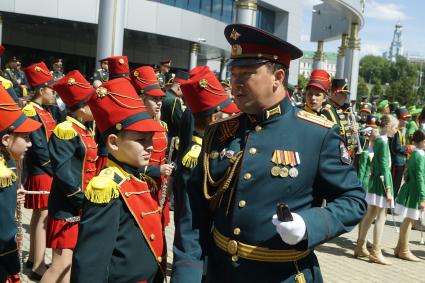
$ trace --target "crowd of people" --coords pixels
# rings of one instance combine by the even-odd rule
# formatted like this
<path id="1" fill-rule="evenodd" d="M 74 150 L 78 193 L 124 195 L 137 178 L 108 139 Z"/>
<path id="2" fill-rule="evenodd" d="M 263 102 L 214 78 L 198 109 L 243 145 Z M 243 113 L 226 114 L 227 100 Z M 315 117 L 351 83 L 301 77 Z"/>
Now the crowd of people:
<path id="1" fill-rule="evenodd" d="M 86 79 L 77 69 L 65 73 L 62 60 L 55 61 L 51 71 L 44 62 L 34 63 L 22 69 L 16 57 L 9 60 L 9 67 L 0 75 L 0 123 L 1 145 L 0 170 L 0 210 L 4 223 L 0 232 L 0 282 L 18 282 L 23 263 L 30 269 L 29 278 L 43 282 L 163 282 L 167 273 L 167 252 L 165 229 L 170 221 L 169 211 L 174 210 L 175 233 L 173 247 L 174 259 L 171 277 L 172 282 L 265 282 L 323 282 L 313 248 L 349 230 L 361 222 L 355 257 L 368 256 L 371 262 L 390 264 L 380 253 L 380 242 L 388 207 L 404 217 L 395 255 L 406 260 L 419 260 L 408 250 L 409 231 L 425 207 L 424 160 L 425 134 L 425 113 L 384 101 L 363 99 L 356 112 L 349 100 L 349 91 L 345 79 L 333 79 L 325 70 L 314 70 L 300 102 L 287 86 L 287 74 L 291 61 L 302 56 L 302 52 L 295 46 L 261 30 L 246 25 L 228 25 L 223 33 L 231 46 L 230 80 L 220 81 L 208 66 L 198 66 L 188 72 L 170 73 L 171 60 L 161 61 L 159 69 L 144 65 L 130 71 L 127 56 L 113 56 L 103 59 L 92 78 Z M 22 226 L 19 215 L 21 202 L 32 211 L 28 257 L 22 258 Z M 372 250 L 367 250 L 366 235 L 374 219 L 375 224 Z M 45 264 L 46 248 L 52 248 L 52 264 Z M 286 217 L 281 216 L 282 201 L 287 205 Z M 4 50 L 0 45 L 0 57 Z"/>

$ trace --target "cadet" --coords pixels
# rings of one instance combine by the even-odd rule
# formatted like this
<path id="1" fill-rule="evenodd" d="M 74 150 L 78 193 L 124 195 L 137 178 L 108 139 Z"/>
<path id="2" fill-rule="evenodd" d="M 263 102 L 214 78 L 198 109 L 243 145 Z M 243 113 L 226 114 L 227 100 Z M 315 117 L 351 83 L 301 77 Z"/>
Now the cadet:
<path id="1" fill-rule="evenodd" d="M 212 123 L 205 133 L 198 165 L 192 173 L 187 186 L 183 189 L 185 194 L 183 212 L 176 226 L 172 282 L 200 282 L 204 257 L 208 256 L 207 282 L 295 282 L 322 282 L 319 265 L 313 251 L 314 247 L 352 229 L 360 220 L 365 210 L 364 192 L 349 159 L 347 150 L 339 136 L 338 129 L 332 122 L 298 109 L 291 104 L 284 86 L 290 61 L 302 57 L 302 52 L 298 48 L 262 30 L 250 26 L 237 24 L 226 26 L 225 35 L 232 47 L 230 67 L 232 90 L 236 103 L 243 113 Z M 292 211 L 293 221 L 281 222 L 276 217 L 276 205 L 284 201 Z M 319 207 L 323 198 L 329 199 L 326 209 Z M 201 79 L 198 89 L 206 84 Z"/>
<path id="2" fill-rule="evenodd" d="M 311 74 L 310 79 L 306 87 L 305 100 L 305 105 L 303 109 L 308 112 L 316 115 L 321 117 L 322 108 L 327 98 L 330 86 L 331 80 L 329 73 L 324 70 L 316 69 L 318 70 L 313 70 Z"/>
<path id="3" fill-rule="evenodd" d="M 52 188 L 49 199 L 47 230 L 47 246 L 52 249 L 52 265 L 46 272 L 41 280 L 42 283 L 56 282 L 60 281 L 69 282 L 73 250 L 76 244 L 78 232 L 78 227 L 82 204 L 84 197 L 83 193 L 90 180 L 95 176 L 96 170 L 97 148 L 92 132 L 84 124 L 93 120 L 93 116 L 86 102 L 94 92 L 93 88 L 78 71 L 71 71 L 65 76 L 58 80 L 52 87 L 63 100 L 69 110 L 69 115 L 66 120 L 56 126 L 49 142 L 49 149 L 54 175 Z"/>
<path id="4" fill-rule="evenodd" d="M 29 191 L 37 191 L 50 192 L 53 178 L 53 173 L 48 148 L 48 142 L 56 125 L 56 122 L 50 113 L 45 107 L 55 102 L 55 94 L 51 86 L 54 82 L 54 79 L 44 62 L 40 62 L 29 66 L 24 69 L 30 85 L 34 92 L 30 100 L 23 109 L 24 114 L 37 121 L 42 123 L 42 127 L 30 135 L 30 139 L 33 145 L 26 156 L 25 164 L 28 175 L 25 185 L 25 189 Z M 26 195 L 25 209 L 33 209 L 30 226 L 31 230 L 30 237 L 30 248 L 27 266 L 32 269 L 30 279 L 39 280 L 46 269 L 45 263 L 46 239 L 46 225 L 48 213 L 48 194 L 40 193 Z"/>
<path id="5" fill-rule="evenodd" d="M 166 95 L 163 100 L 163 104 L 161 108 L 161 117 L 163 121 L 167 123 L 169 129 L 168 133 L 168 137 L 170 141 L 174 137 L 178 136 L 181 124 L 181 120 L 183 112 L 183 105 L 182 92 L 180 87 L 181 83 L 185 82 L 189 77 L 189 73 L 182 71 L 178 71 L 174 79 L 171 87 L 166 91 Z"/>
<path id="6" fill-rule="evenodd" d="M 152 143 L 153 132 L 165 130 L 159 123 L 153 120 L 148 113 L 143 110 L 145 107 L 127 78 L 121 78 L 106 82 L 96 90 L 89 103 L 94 115 L 99 130 L 105 140 L 109 154 L 108 166 L 96 177 L 90 182 L 85 193 L 85 201 L 79 229 L 78 241 L 73 258 L 71 281 L 80 283 L 107 282 L 125 283 L 130 282 L 164 282 L 166 267 L 166 249 L 164 231 L 162 223 L 162 204 L 158 198 L 158 193 L 152 185 L 154 181 L 140 169 L 148 165 L 153 148 Z"/>
<path id="7" fill-rule="evenodd" d="M 12 81 L 9 80 L 1 76 L 2 75 L 4 76 L 4 74 L 2 74 L 1 70 L 0 71 L 0 84 L 6 89 L 9 94 L 14 100 L 18 105 L 20 107 L 22 107 L 22 105 L 19 99 L 14 90 Z M 1 45 L 0 46 L 0 58 L 1 58 L 5 51 L 5 47 Z"/>
<path id="8" fill-rule="evenodd" d="M 396 101 L 394 102 L 389 103 L 389 107 L 390 113 L 391 114 L 395 117 L 397 117 L 396 110 L 397 112 L 397 110 L 400 106 L 399 107 L 399 102 Z"/>
<path id="9" fill-rule="evenodd" d="M 96 70 L 93 76 L 93 86 L 96 88 L 102 84 L 103 83 L 109 80 L 108 64 L 108 60 L 106 59 L 102 59 L 104 60 L 100 60 L 100 68 Z"/>
<path id="10" fill-rule="evenodd" d="M 143 66 L 132 71 L 130 77 L 135 89 L 142 99 L 147 111 L 152 118 L 153 119 L 159 122 L 164 129 L 160 132 L 155 132 L 153 138 L 153 149 L 149 165 L 144 168 L 144 172 L 155 180 L 156 184 L 156 189 L 159 193 L 158 197 L 163 198 L 161 201 L 165 202 L 164 207 L 165 211 L 163 212 L 165 225 L 168 225 L 169 221 L 169 208 L 167 199 L 168 195 L 167 191 L 170 187 L 168 184 L 168 179 L 174 169 L 174 165 L 166 163 L 167 137 L 167 124 L 160 120 L 160 112 L 162 104 L 162 100 L 165 95 L 159 85 L 154 69 L 149 66 Z"/>
<path id="11" fill-rule="evenodd" d="M 21 241 L 21 248 L 22 248 L 23 235 L 18 235 L 15 215 L 17 204 L 17 195 L 19 194 L 19 202 L 23 201 L 22 191 L 18 186 L 19 183 L 17 169 L 17 163 L 20 165 L 26 151 L 31 145 L 28 134 L 38 129 L 41 125 L 39 122 L 26 118 L 19 107 L 9 95 L 4 88 L 0 85 L 0 103 L 2 106 L 0 110 L 0 135 L 1 139 L 0 152 L 0 212 L 1 218 L 0 241 L 0 282 L 19 282 L 20 260 L 18 252 L 17 241 Z M 11 276 L 13 280 L 7 281 Z M 22 219 L 17 220 L 22 222 Z"/>
<path id="12" fill-rule="evenodd" d="M 416 109 L 418 108 L 414 105 L 408 107 L 408 111 L 411 116 L 411 118 L 409 122 L 407 123 L 406 128 L 406 137 L 407 137 L 409 141 L 408 143 L 410 143 L 410 141 L 412 137 L 414 132 L 419 129 L 419 122 L 417 119 L 420 113 L 421 113 L 421 109 Z"/>
<path id="13" fill-rule="evenodd" d="M 389 145 L 391 156 L 391 167 L 394 195 L 395 199 L 397 197 L 401 184 L 403 177 L 404 170 L 406 162 L 407 155 L 412 152 L 411 146 L 407 145 L 405 136 L 406 130 L 407 119 L 411 117 L 406 108 L 404 107 L 400 107 L 395 111 L 396 117 L 399 122 L 399 126 L 396 133 L 393 137 L 389 139 Z"/>
<path id="14" fill-rule="evenodd" d="M 387 100 L 383 100 L 381 101 L 380 101 L 377 107 L 378 115 L 377 113 L 378 118 L 379 120 L 381 116 L 386 114 L 390 114 L 389 101 Z"/>
<path id="15" fill-rule="evenodd" d="M 409 246 L 410 232 L 413 222 L 420 219 L 422 214 L 425 209 L 425 184 L 424 180 L 425 172 L 425 132 L 422 130 L 417 130 L 413 135 L 412 139 L 415 146 L 416 147 L 408 162 L 407 171 L 407 181 L 404 183 L 396 200 L 395 212 L 404 218 L 400 226 L 400 234 L 398 242 L 394 252 L 395 256 L 410 261 L 419 261 L 421 260 L 411 253 Z"/>

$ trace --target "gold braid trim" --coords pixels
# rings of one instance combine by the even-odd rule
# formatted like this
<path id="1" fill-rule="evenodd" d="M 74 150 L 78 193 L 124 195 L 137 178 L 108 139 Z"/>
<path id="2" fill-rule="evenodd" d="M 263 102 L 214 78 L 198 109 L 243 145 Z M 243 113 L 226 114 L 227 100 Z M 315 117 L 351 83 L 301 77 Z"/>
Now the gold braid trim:
<path id="1" fill-rule="evenodd" d="M 150 189 L 153 191 L 157 192 L 158 190 L 157 182 L 151 177 L 143 173 L 140 173 L 138 177 L 141 181 L 148 183 Z"/>
<path id="2" fill-rule="evenodd" d="M 243 150 L 234 155 L 230 160 L 230 165 L 227 169 L 223 177 L 216 181 L 212 178 L 209 166 L 209 150 L 213 141 L 213 137 L 219 125 L 213 125 L 208 128 L 204 138 L 205 146 L 202 153 L 203 155 L 203 163 L 204 173 L 203 186 L 204 196 L 206 200 L 210 201 L 210 209 L 215 210 L 220 202 L 224 194 L 229 188 L 236 173 L 238 173 L 239 169 L 240 162 L 243 156 Z M 208 187 L 217 188 L 214 193 L 210 194 Z M 229 198 L 229 206 L 231 201 L 232 195 Z M 233 196 L 233 189 L 232 194 Z"/>

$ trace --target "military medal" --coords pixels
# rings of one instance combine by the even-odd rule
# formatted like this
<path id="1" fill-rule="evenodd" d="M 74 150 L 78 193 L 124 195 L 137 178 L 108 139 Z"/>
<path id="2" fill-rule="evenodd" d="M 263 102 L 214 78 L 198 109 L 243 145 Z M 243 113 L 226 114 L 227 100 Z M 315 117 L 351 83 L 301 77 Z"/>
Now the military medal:
<path id="1" fill-rule="evenodd" d="M 277 166 L 273 166 L 275 167 L 272 167 L 271 172 L 272 176 L 276 177 L 280 175 L 281 171 L 281 168 Z"/>
<path id="2" fill-rule="evenodd" d="M 284 178 L 288 177 L 289 171 L 286 167 L 282 167 L 284 168 L 281 168 L 279 176 L 283 178 Z"/>
<path id="3" fill-rule="evenodd" d="M 290 169 L 289 170 L 289 176 L 293 178 L 297 177 L 298 176 L 298 172 L 297 168 L 293 167 Z"/>

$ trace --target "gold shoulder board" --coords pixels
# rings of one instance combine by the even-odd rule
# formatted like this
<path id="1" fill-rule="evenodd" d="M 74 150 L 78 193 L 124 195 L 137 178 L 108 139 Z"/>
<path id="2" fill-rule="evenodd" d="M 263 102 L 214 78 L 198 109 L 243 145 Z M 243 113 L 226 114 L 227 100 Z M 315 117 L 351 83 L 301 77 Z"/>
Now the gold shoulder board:
<path id="1" fill-rule="evenodd" d="M 105 168 L 107 169 L 102 170 L 100 174 L 92 179 L 87 186 L 86 190 L 84 193 L 87 200 L 93 203 L 100 204 L 105 204 L 110 202 L 110 201 L 119 197 L 119 186 L 114 180 L 114 171 L 109 168 Z"/>
<path id="2" fill-rule="evenodd" d="M 73 122 L 68 121 L 64 121 L 56 126 L 53 132 L 58 138 L 64 140 L 68 140 L 72 139 L 78 135 L 77 131 L 73 128 L 72 123 Z"/>
<path id="3" fill-rule="evenodd" d="M 327 128 L 332 128 L 335 124 L 335 123 L 317 115 L 309 113 L 305 111 L 300 111 L 296 114 L 298 118 L 314 123 Z"/>
<path id="4" fill-rule="evenodd" d="M 194 144 L 191 148 L 185 155 L 182 160 L 182 165 L 186 167 L 187 168 L 192 168 L 196 167 L 198 160 L 198 158 L 201 152 L 201 146 L 197 144 Z"/>
<path id="5" fill-rule="evenodd" d="M 0 189 L 3 189 L 13 185 L 11 184 L 17 180 L 17 176 L 11 169 L 7 167 L 6 162 L 3 157 L 0 157 Z"/>

